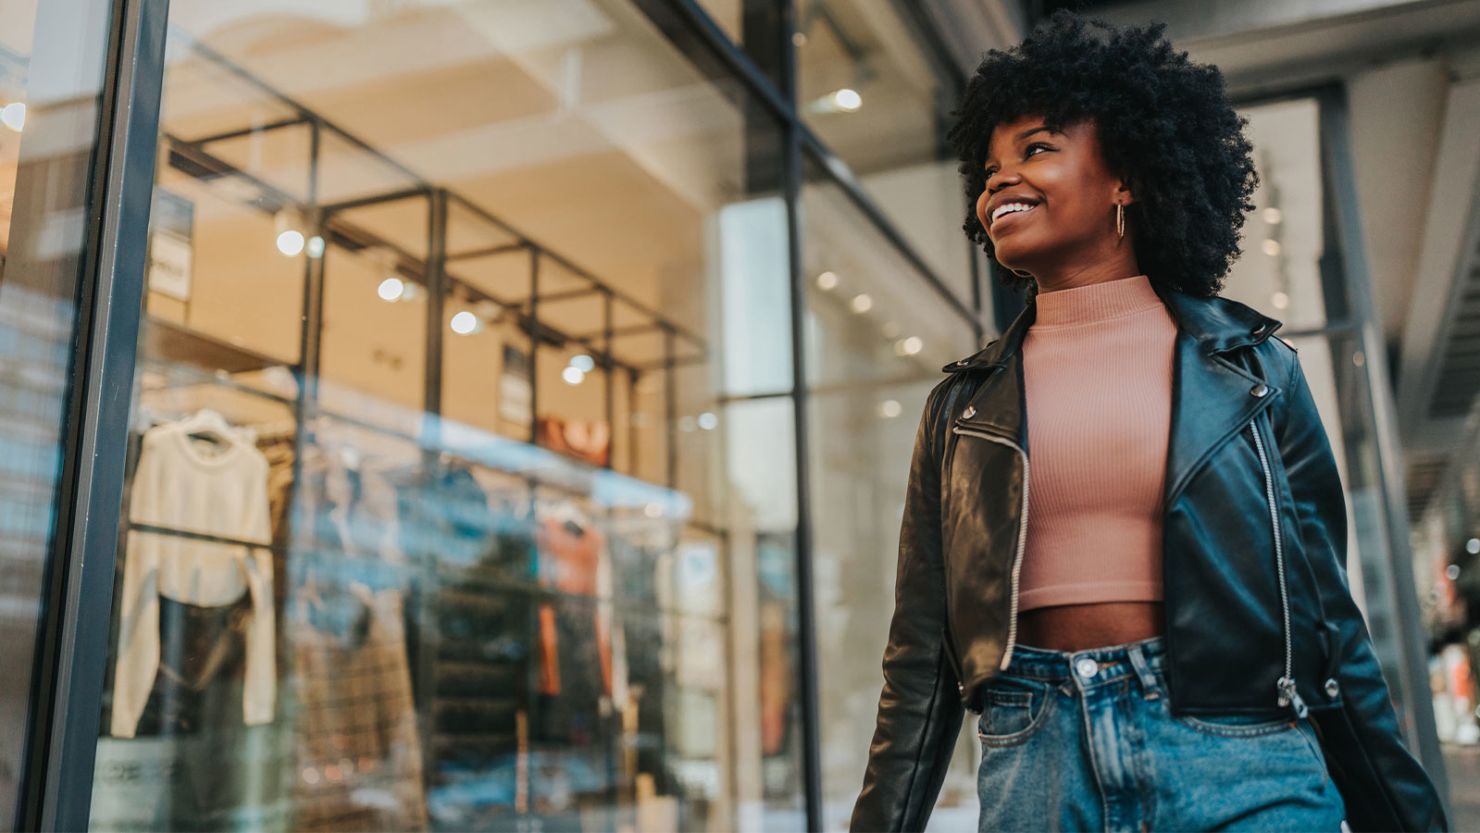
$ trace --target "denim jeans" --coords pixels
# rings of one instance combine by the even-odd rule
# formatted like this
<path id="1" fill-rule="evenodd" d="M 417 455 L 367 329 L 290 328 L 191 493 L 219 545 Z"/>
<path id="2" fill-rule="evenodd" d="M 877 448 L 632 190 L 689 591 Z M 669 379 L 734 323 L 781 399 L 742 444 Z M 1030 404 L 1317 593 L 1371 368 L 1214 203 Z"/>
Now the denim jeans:
<path id="1" fill-rule="evenodd" d="M 1017 644 L 1008 668 L 984 683 L 977 731 L 983 752 L 978 777 L 980 831 L 1073 830 L 1135 831 L 1162 830 L 1339 831 L 1344 818 L 1344 801 L 1330 776 L 1311 721 L 1287 715 L 1171 715 L 1163 670 L 1165 650 L 1162 636 L 1136 642 L 1068 653 Z"/>

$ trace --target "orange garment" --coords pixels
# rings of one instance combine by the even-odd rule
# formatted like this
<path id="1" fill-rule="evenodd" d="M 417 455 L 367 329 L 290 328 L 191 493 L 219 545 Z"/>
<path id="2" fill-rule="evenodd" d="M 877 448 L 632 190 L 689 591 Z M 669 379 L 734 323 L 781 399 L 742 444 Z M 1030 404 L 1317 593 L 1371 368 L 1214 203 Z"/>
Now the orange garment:
<path id="1" fill-rule="evenodd" d="M 1055 605 L 1116 601 L 1162 600 L 1162 504 L 1170 426 L 1171 392 L 1176 324 L 1145 274 L 1081 287 L 1038 293 L 1035 320 L 1026 332 L 1022 348 L 1030 463 L 1028 527 L 1019 581 L 1019 610 Z"/>
<path id="2" fill-rule="evenodd" d="M 537 532 L 541 559 L 547 559 L 549 568 L 543 581 L 563 593 L 596 597 L 598 593 L 598 571 L 606 544 L 604 535 L 594 527 L 578 528 L 556 517 L 544 517 Z M 560 648 L 558 643 L 555 605 L 551 602 L 542 602 L 538 611 L 539 629 L 539 690 L 541 694 L 558 695 L 562 689 L 558 660 Z M 612 662 L 610 626 L 599 607 L 593 605 L 592 634 L 597 643 L 603 691 L 612 694 Z"/>

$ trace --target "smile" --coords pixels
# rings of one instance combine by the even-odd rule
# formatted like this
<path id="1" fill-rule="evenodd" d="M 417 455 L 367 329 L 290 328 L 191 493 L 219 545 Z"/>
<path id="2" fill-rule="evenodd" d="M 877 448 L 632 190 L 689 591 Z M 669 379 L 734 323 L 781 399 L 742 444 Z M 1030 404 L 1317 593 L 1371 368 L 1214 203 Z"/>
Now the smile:
<path id="1" fill-rule="evenodd" d="M 1020 219 L 1036 210 L 1037 206 L 1033 205 L 1025 209 L 1017 209 L 1000 214 L 993 219 L 991 223 L 991 228 L 995 230 L 1006 225 L 1011 225 L 1022 220 Z"/>

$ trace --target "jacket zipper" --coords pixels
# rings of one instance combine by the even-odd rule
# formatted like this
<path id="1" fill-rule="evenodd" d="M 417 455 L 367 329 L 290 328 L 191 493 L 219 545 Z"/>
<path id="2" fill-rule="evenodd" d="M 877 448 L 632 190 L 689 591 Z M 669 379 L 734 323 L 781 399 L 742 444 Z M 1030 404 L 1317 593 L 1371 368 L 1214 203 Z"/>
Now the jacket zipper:
<path id="1" fill-rule="evenodd" d="M 1029 468 L 1027 454 L 1019 445 L 1004 438 L 983 432 L 963 428 L 958 425 L 952 427 L 956 434 L 976 437 L 1006 445 L 1014 449 L 1023 459 L 1023 488 L 1017 546 L 1012 568 L 1011 579 L 1010 607 L 1006 647 L 999 668 L 1006 671 L 1010 662 L 1015 644 L 1017 631 L 1018 594 L 1020 569 L 1025 548 L 1028 513 L 1029 481 Z"/>
<path id="2" fill-rule="evenodd" d="M 1254 440 L 1263 472 L 1267 502 L 1269 508 L 1274 539 L 1283 621 L 1284 651 L 1284 674 L 1276 683 L 1278 706 L 1292 706 L 1298 718 L 1307 717 L 1308 707 L 1298 693 L 1293 675 L 1293 663 L 1289 605 L 1284 558 L 1278 512 L 1274 495 L 1271 472 L 1263 443 L 1257 428 L 1257 415 L 1249 421 L 1249 428 Z"/>

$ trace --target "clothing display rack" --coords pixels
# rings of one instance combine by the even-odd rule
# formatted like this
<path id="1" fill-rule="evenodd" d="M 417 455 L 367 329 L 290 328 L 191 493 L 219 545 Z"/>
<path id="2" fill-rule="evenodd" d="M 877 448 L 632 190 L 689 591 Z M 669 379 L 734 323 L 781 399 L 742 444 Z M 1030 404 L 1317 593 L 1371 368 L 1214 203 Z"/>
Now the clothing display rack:
<path id="1" fill-rule="evenodd" d="M 533 573 L 536 507 L 547 497 L 571 502 L 614 529 L 640 522 L 672 525 L 669 534 L 623 542 L 627 564 L 639 568 L 679 543 L 687 530 L 701 533 L 725 551 L 728 533 L 689 517 L 689 501 L 676 488 L 678 439 L 677 370 L 710 360 L 705 340 L 446 186 L 436 185 L 190 36 L 171 29 L 170 39 L 293 114 L 267 123 L 190 137 L 162 131 L 163 164 L 216 190 L 227 201 L 276 218 L 285 212 L 301 220 L 301 234 L 323 247 L 304 256 L 297 359 L 283 360 L 152 314 L 141 331 L 140 375 L 146 409 L 151 397 L 203 389 L 279 406 L 289 414 L 293 447 L 291 489 L 308 488 L 304 461 L 339 427 L 370 433 L 406 450 L 415 463 L 405 472 L 416 501 L 442 507 L 463 498 L 449 478 L 474 469 L 511 478 L 509 529 L 491 516 L 474 563 L 445 563 L 432 543 L 417 548 L 406 563 L 344 573 L 404 590 L 409 661 L 428 789 L 441 777 L 456 782 L 460 768 L 487 766 L 518 749 L 517 800 L 501 801 L 481 821 L 539 811 L 531 796 L 531 753 L 540 754 L 538 731 L 590 731 L 532 695 L 533 643 L 513 645 L 495 658 L 470 633 L 532 633 L 536 607 L 555 605 L 565 652 L 586 648 L 579 634 L 599 604 L 626 618 L 627 642 L 655 652 L 659 619 L 696 616 L 678 605 L 660 605 L 650 591 L 654 576 L 625 576 L 599 597 L 550 586 Z M 320 370 L 328 253 L 389 252 L 390 274 L 425 291 L 425 352 L 420 409 L 414 424 L 321 403 Z M 603 374 L 605 425 L 617 427 L 617 384 L 626 385 L 628 462 L 638 469 L 637 390 L 642 378 L 659 374 L 663 382 L 663 484 L 652 484 L 620 471 L 609 448 L 603 466 L 571 460 L 540 446 L 539 371 L 542 354 L 571 347 L 584 351 Z M 507 438 L 443 422 L 444 345 L 449 298 L 487 311 L 491 322 L 511 325 L 528 340 L 530 371 L 527 435 Z M 296 580 L 335 552 L 335 542 L 319 542 L 316 530 L 293 530 L 262 542 L 130 521 L 128 531 L 261 550 L 297 563 L 274 572 L 280 582 Z M 307 175 L 300 194 L 232 164 L 230 146 L 235 139 L 291 136 L 303 132 Z M 346 199 L 321 200 L 321 164 L 329 141 L 363 154 L 405 184 Z M 635 774 L 637 754 L 616 736 L 622 715 L 612 715 L 587 746 L 572 747 L 576 770 L 603 756 L 609 770 L 599 780 L 603 813 L 622 805 L 616 766 Z M 628 670 L 644 691 L 637 723 L 666 749 L 665 671 L 656 654 L 643 654 Z M 507 293 L 479 285 L 468 272 L 487 258 L 522 258 L 527 292 Z M 360 219 L 387 208 L 412 214 L 425 225 L 425 237 L 413 247 Z M 550 310 L 582 299 L 600 304 L 600 327 L 585 329 L 556 325 Z M 665 795 L 679 787 L 662 754 L 653 754 L 642 767 Z M 483 229 L 480 246 L 454 245 L 468 226 L 448 222 L 453 212 Z M 601 477 L 619 480 L 626 495 L 620 505 L 601 502 Z M 578 692 L 592 690 L 573 654 L 561 656 Z M 638 338 L 661 345 L 656 354 L 623 347 Z M 452 524 L 439 507 L 429 515 L 433 526 Z M 725 628 L 729 615 L 720 611 L 703 617 Z"/>
<path id="2" fill-rule="evenodd" d="M 428 181 L 332 121 L 276 89 L 216 51 L 175 29 L 170 35 L 193 52 L 294 113 L 291 118 L 188 138 L 166 132 L 167 165 L 205 182 L 230 177 L 249 184 L 256 193 L 247 203 L 269 216 L 290 208 L 305 219 L 304 237 L 350 253 L 376 247 L 395 253 L 395 274 L 426 291 L 425 364 L 422 408 L 426 415 L 427 446 L 436 447 L 441 412 L 446 301 L 450 296 L 470 303 L 489 302 L 531 339 L 529 442 L 537 442 L 539 414 L 539 362 L 542 349 L 578 345 L 590 354 L 596 367 L 606 372 L 604 407 L 607 426 L 615 426 L 615 376 L 624 375 L 631 403 L 639 381 L 648 373 L 664 374 L 666 441 L 664 445 L 666 486 L 676 486 L 677 438 L 676 372 L 679 367 L 708 362 L 708 345 L 704 339 L 529 236 L 457 192 Z M 301 198 L 242 169 L 211 149 L 228 142 L 296 129 L 306 130 L 307 177 Z M 324 144 L 331 138 L 354 148 L 409 183 L 406 187 L 335 202 L 320 201 L 320 167 Z M 326 256 L 306 257 L 299 362 L 291 368 L 300 379 L 301 417 L 309 416 L 317 399 Z M 424 258 L 352 221 L 348 215 L 374 207 L 419 202 L 426 229 Z M 527 256 L 528 297 L 498 296 L 458 273 L 458 264 L 481 258 L 520 254 Z M 541 315 L 542 306 L 594 297 L 601 303 L 602 326 L 594 332 L 568 332 Z M 448 213 L 454 205 L 504 241 L 495 245 L 458 249 L 449 248 Z M 648 362 L 623 357 L 617 340 L 645 334 L 661 336 L 662 357 Z M 578 286 L 542 289 L 542 274 L 553 266 Z M 628 442 L 636 443 L 635 427 Z"/>

